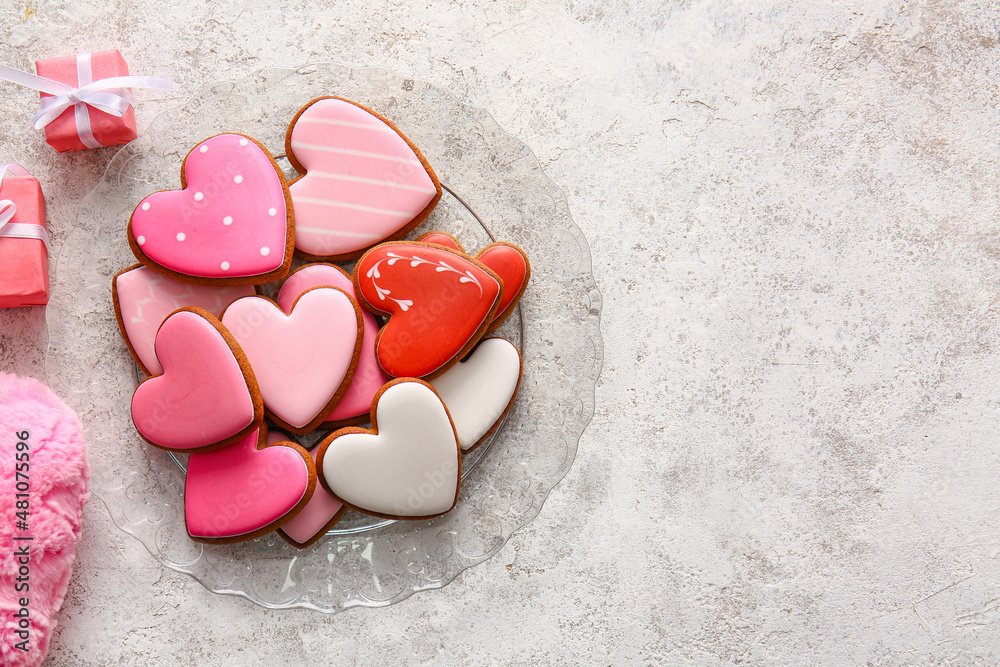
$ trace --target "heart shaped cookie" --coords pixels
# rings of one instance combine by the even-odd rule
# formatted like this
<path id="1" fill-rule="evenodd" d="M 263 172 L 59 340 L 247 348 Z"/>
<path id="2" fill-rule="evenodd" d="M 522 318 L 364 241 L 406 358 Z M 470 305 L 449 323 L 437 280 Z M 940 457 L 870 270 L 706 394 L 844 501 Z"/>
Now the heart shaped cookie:
<path id="1" fill-rule="evenodd" d="M 503 242 L 496 242 L 487 246 L 476 255 L 475 259 L 490 269 L 500 278 L 503 285 L 503 291 L 497 311 L 486 333 L 490 333 L 497 329 L 506 319 L 517 305 L 530 279 L 530 264 L 524 251 L 518 246 Z M 455 237 L 443 232 L 431 232 L 418 237 L 417 242 L 438 244 L 464 254 L 464 249 Z"/>
<path id="2" fill-rule="evenodd" d="M 296 246 L 300 253 L 310 257 L 341 261 L 358 257 L 364 250 L 383 240 L 400 238 L 427 217 L 441 196 L 441 187 L 432 169 L 417 148 L 385 118 L 350 101 L 332 97 L 314 100 L 301 109 L 292 121 L 286 135 L 286 153 L 291 163 L 303 175 L 291 182 L 290 191 L 296 217 Z"/>
<path id="3" fill-rule="evenodd" d="M 143 380 L 133 395 L 131 407 L 132 419 L 140 435 L 152 445 L 170 450 L 187 452 L 217 448 L 238 440 L 261 424 L 264 412 L 254 373 L 238 344 L 215 317 L 203 309 L 192 307 L 179 310 L 168 317 L 157 332 L 154 345 L 156 356 L 163 368 L 163 373 Z"/>
<path id="4" fill-rule="evenodd" d="M 362 343 L 360 310 L 354 300 L 343 291 L 332 287 L 316 287 L 301 294 L 287 314 L 274 302 L 262 296 L 250 296 L 236 300 L 224 312 L 221 320 L 242 348 L 253 368 L 268 415 L 282 426 L 296 433 L 306 433 L 317 427 L 344 393 L 356 366 Z"/>
<path id="5" fill-rule="evenodd" d="M 502 338 L 489 338 L 481 341 L 469 356 L 430 383 L 445 404 L 455 426 L 462 451 L 468 451 L 480 444 L 493 432 L 508 411 L 514 399 L 520 381 L 522 365 L 520 354 L 514 345 Z"/>
<path id="6" fill-rule="evenodd" d="M 309 502 L 316 485 L 316 474 L 313 460 L 305 449 L 291 442 L 266 443 L 266 427 L 262 426 L 231 446 L 216 451 L 192 453 L 189 459 L 184 493 L 185 521 L 188 533 L 193 540 L 209 543 L 245 541 L 270 532 L 293 517 Z"/>
<path id="7" fill-rule="evenodd" d="M 169 314 L 184 307 L 198 306 L 219 317 L 232 300 L 255 293 L 253 286 L 229 286 L 199 285 L 177 281 L 141 265 L 134 265 L 117 274 L 113 279 L 112 288 L 115 310 L 120 330 L 137 363 L 147 375 L 162 374 L 162 367 L 156 357 L 153 348 L 156 332 Z"/>
<path id="8" fill-rule="evenodd" d="M 336 525 L 348 508 L 331 496 L 321 485 L 317 485 L 312 496 L 306 505 L 294 516 L 282 525 L 278 532 L 289 543 L 301 549 L 306 548 L 320 539 Z M 288 439 L 278 432 L 270 432 L 267 436 L 267 443 L 272 444 Z M 309 454 L 315 463 L 318 451 L 314 448 Z"/>
<path id="9" fill-rule="evenodd" d="M 390 319 L 380 332 L 376 345 L 376 354 L 381 368 L 390 376 L 431 378 L 443 372 L 471 349 L 489 326 L 498 307 L 502 286 L 495 274 L 483 265 L 458 253 L 435 245 L 410 242 L 388 242 L 368 251 L 355 266 L 353 276 L 357 294 L 366 308 L 389 315 Z"/>
<path id="10" fill-rule="evenodd" d="M 220 134 L 201 142 L 186 157 L 182 165 L 182 189 L 152 193 L 141 201 L 134 211 L 128 225 L 128 242 L 139 261 L 157 271 L 186 282 L 256 285 L 280 278 L 288 272 L 294 248 L 294 225 L 287 184 L 279 168 L 267 150 L 254 139 L 238 134 Z"/>
<path id="11" fill-rule="evenodd" d="M 524 252 L 519 247 L 509 243 L 497 242 L 487 246 L 476 255 L 475 259 L 496 273 L 502 281 L 504 288 L 497 311 L 486 333 L 490 333 L 497 329 L 506 319 L 517 305 L 522 296 L 530 278 L 530 265 Z"/>
<path id="12" fill-rule="evenodd" d="M 324 487 L 345 504 L 372 515 L 400 519 L 421 519 L 440 515 L 450 510 L 457 502 L 461 473 L 460 451 L 455 430 L 446 408 L 431 386 L 419 380 L 399 379 L 389 384 L 377 395 L 372 409 L 373 429 L 368 430 L 352 427 L 336 431 L 321 442 L 316 462 Z"/>
<path id="13" fill-rule="evenodd" d="M 378 324 L 372 314 L 362 310 L 363 337 L 357 367 L 346 390 L 340 400 L 326 416 L 323 426 L 335 428 L 368 420 L 372 400 L 381 387 L 391 379 L 380 369 L 375 353 L 375 342 L 378 332 Z M 339 288 L 354 297 L 354 286 L 349 275 L 341 268 L 333 264 L 316 263 L 307 265 L 289 274 L 278 290 L 276 301 L 279 307 L 288 314 L 297 298 L 308 289 L 321 286 L 330 286 Z"/>

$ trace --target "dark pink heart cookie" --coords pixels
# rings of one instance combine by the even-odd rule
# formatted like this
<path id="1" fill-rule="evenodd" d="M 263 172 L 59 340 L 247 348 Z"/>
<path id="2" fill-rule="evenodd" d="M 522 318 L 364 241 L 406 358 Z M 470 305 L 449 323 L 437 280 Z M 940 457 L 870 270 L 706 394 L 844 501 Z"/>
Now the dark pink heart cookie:
<path id="1" fill-rule="evenodd" d="M 316 485 L 315 467 L 309 453 L 298 445 L 288 441 L 272 444 L 267 441 L 266 427 L 262 427 L 231 446 L 212 452 L 192 454 L 189 460 L 185 485 L 185 521 L 188 533 L 195 540 L 208 543 L 245 541 L 269 532 L 294 516 L 309 502 Z"/>
<path id="2" fill-rule="evenodd" d="M 214 316 L 199 307 L 176 311 L 167 318 L 157 333 L 154 346 L 156 355 L 164 370 L 162 374 L 145 379 L 134 392 L 131 408 L 132 419 L 139 433 L 147 442 L 161 448 L 184 452 L 217 448 L 236 440 L 259 426 L 263 419 L 263 405 L 256 379 L 244 354 L 230 334 Z"/>
<path id="3" fill-rule="evenodd" d="M 269 152 L 255 140 L 239 134 L 220 134 L 201 142 L 187 156 L 182 166 L 182 189 L 156 192 L 143 199 L 133 213 L 128 226 L 128 242 L 140 262 L 162 273 L 187 282 L 234 284 L 260 284 L 283 277 L 287 273 L 294 248 L 294 226 L 287 183 Z"/>

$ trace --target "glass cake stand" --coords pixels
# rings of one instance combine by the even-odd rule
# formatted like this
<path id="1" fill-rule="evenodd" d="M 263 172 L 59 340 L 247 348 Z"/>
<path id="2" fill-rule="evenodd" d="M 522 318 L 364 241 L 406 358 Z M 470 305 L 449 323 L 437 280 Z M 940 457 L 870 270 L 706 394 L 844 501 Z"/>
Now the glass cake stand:
<path id="1" fill-rule="evenodd" d="M 139 540 L 166 567 L 189 574 L 213 592 L 241 596 L 269 609 L 305 608 L 329 613 L 357 606 L 386 606 L 422 590 L 443 587 L 465 569 L 492 557 L 516 530 L 531 521 L 573 462 L 579 439 L 594 413 L 595 387 L 604 356 L 599 326 L 601 298 L 593 278 L 587 241 L 571 219 L 563 192 L 547 178 L 529 148 L 502 130 L 486 111 L 460 102 L 445 89 L 379 68 L 351 68 L 325 62 L 296 69 L 265 68 L 245 80 L 215 84 L 185 104 L 158 116 L 145 133 L 114 156 L 99 184 L 82 202 L 77 221 L 57 256 L 55 284 L 47 311 L 50 338 L 45 367 L 50 386 L 76 409 L 85 425 L 92 467 L 92 492 L 103 501 L 116 525 Z M 532 278 L 516 314 L 497 332 L 520 346 L 524 373 L 517 399 L 492 441 L 463 458 L 463 479 L 458 506 L 435 520 L 391 522 L 350 512 L 326 537 L 302 551 L 272 533 L 246 543 L 203 545 L 188 538 L 183 516 L 184 460 L 144 444 L 131 425 L 128 406 L 137 383 L 135 366 L 117 328 L 110 291 L 113 274 L 135 263 L 126 240 L 125 225 L 135 205 L 150 192 L 180 187 L 180 164 L 190 148 L 211 135 L 232 130 L 255 137 L 277 156 L 282 155 L 287 124 L 306 102 L 328 94 L 355 100 L 388 118 L 422 150 L 446 189 L 439 206 L 410 237 L 432 230 L 450 231 L 473 254 L 494 238 L 522 246 L 532 263 Z"/>

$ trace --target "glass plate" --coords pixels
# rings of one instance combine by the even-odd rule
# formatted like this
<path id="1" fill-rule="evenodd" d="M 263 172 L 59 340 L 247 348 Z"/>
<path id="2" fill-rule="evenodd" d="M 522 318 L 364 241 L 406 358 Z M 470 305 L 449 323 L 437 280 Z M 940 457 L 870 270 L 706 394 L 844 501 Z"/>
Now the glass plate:
<path id="1" fill-rule="evenodd" d="M 414 592 L 444 586 L 466 568 L 492 557 L 515 531 L 535 517 L 552 488 L 570 470 L 581 435 L 594 413 L 594 391 L 604 355 L 599 327 L 600 295 L 592 276 L 588 243 L 571 218 L 563 193 L 544 174 L 526 145 L 504 132 L 484 110 L 461 103 L 446 90 L 378 68 L 355 69 L 333 64 L 316 64 L 297 69 L 265 69 L 244 80 L 216 84 L 182 106 L 158 116 L 145 133 L 114 156 L 98 186 L 83 200 L 76 223 L 57 257 L 56 283 L 47 311 L 50 339 L 45 368 L 50 385 L 78 411 L 89 438 L 93 493 L 103 501 L 116 525 L 141 541 L 162 565 L 191 575 L 211 591 L 241 596 L 268 608 L 305 608 L 331 613 L 355 606 L 383 606 L 403 600 Z M 256 540 L 232 545 L 203 545 L 188 539 L 183 520 L 183 472 L 166 453 L 143 444 L 132 428 L 128 407 L 137 382 L 134 364 L 118 331 L 110 293 L 112 275 L 135 262 L 126 242 L 125 224 L 137 202 L 152 191 L 178 188 L 180 163 L 192 145 L 216 133 L 234 131 L 256 137 L 276 155 L 282 154 L 287 123 L 306 102 L 327 94 L 355 100 L 392 120 L 424 153 L 448 191 L 433 214 L 412 236 L 434 229 L 452 232 L 473 253 L 494 238 L 521 245 L 532 262 L 532 278 L 515 316 L 498 333 L 520 344 L 524 366 L 520 393 L 491 447 L 478 449 L 464 478 L 457 507 L 444 517 L 427 521 L 377 522 L 357 514 L 307 550 L 299 550 L 272 533 Z"/>

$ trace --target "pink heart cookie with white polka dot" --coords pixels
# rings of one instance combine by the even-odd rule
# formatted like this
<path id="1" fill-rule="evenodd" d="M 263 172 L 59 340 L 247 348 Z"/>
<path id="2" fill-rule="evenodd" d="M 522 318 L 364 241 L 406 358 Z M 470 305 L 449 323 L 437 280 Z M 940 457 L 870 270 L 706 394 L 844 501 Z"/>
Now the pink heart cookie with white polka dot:
<path id="1" fill-rule="evenodd" d="M 206 284 L 256 285 L 278 279 L 287 274 L 294 249 L 294 224 L 287 182 L 269 152 L 254 139 L 238 134 L 220 134 L 201 142 L 186 156 L 181 169 L 182 189 L 156 192 L 143 199 L 133 213 L 128 225 L 128 240 L 135 256 L 146 266 L 182 281 Z"/>

